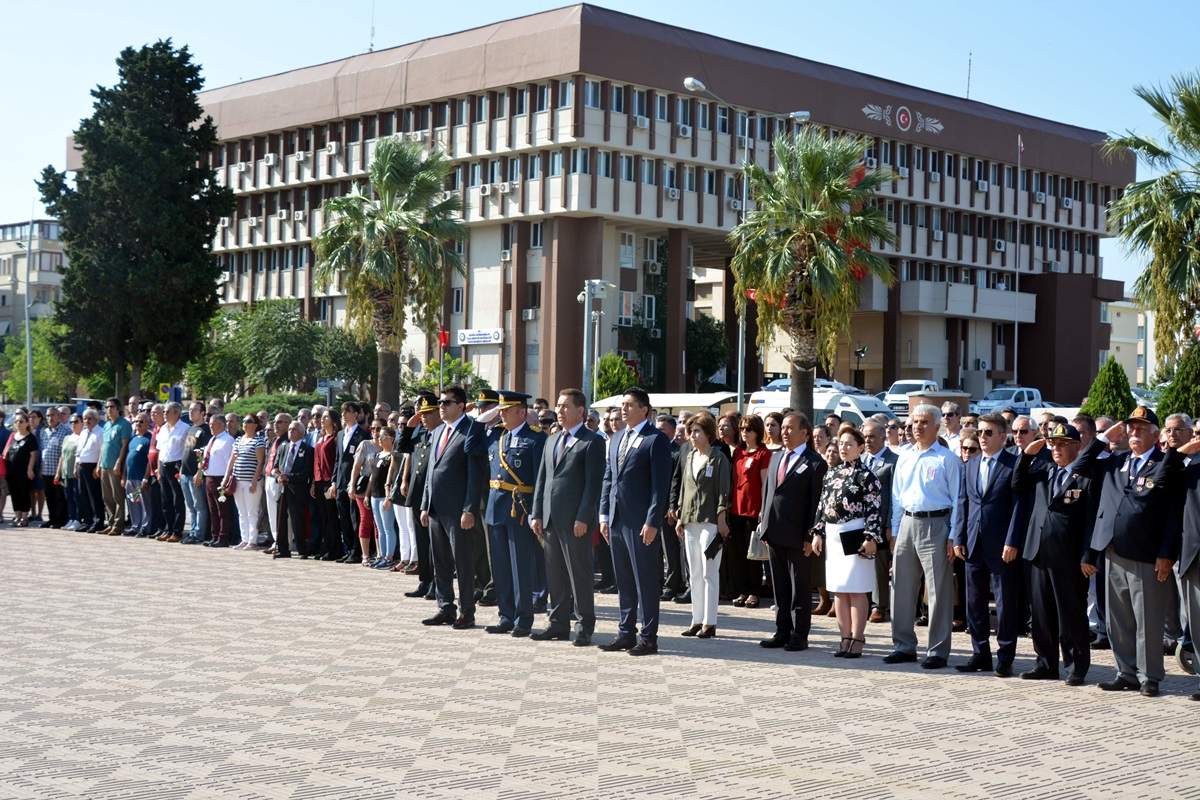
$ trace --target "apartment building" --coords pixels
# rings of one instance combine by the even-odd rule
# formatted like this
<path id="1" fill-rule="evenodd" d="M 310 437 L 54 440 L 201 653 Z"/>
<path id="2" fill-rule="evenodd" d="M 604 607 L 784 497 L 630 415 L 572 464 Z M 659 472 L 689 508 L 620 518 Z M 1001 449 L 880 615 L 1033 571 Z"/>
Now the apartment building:
<path id="1" fill-rule="evenodd" d="M 1153 315 L 1133 299 L 1126 298 L 1119 301 L 1104 304 L 1101 308 L 1101 320 L 1110 324 L 1111 332 L 1109 348 L 1100 352 L 1101 365 L 1110 354 L 1122 367 L 1131 386 L 1149 387 L 1156 372 L 1156 352 L 1154 344 Z"/>
<path id="2" fill-rule="evenodd" d="M 31 320 L 53 315 L 53 304 L 59 297 L 61 289 L 61 272 L 67 262 L 60 236 L 59 223 L 51 218 L 0 225 L 0 336 L 22 333 L 26 301 L 30 302 L 29 315 Z M 26 259 L 32 225 L 32 256 L 27 269 Z"/>
<path id="3" fill-rule="evenodd" d="M 923 376 L 979 393 L 1012 377 L 1015 346 L 1020 348 L 1020 379 L 1054 398 L 1082 396 L 1110 339 L 1099 304 L 1123 298 L 1121 283 L 1104 279 L 1098 243 L 1106 233 L 1106 204 L 1135 176 L 1132 159 L 1105 161 L 1096 150 L 1103 134 L 624 14 L 580 4 L 206 91 L 200 97 L 222 137 L 210 163 L 237 195 L 237 210 L 222 223 L 214 245 L 226 271 L 222 292 L 226 305 L 277 297 L 297 298 L 311 317 L 342 325 L 345 311 L 338 285 L 321 292 L 313 285 L 311 240 L 324 226 L 320 204 L 362 181 L 378 140 L 397 135 L 446 151 L 457 167 L 445 190 L 460 194 L 471 236 L 464 247 L 466 274 L 451 277 L 443 313 L 454 353 L 470 360 L 492 382 L 543 395 L 581 381 L 583 308 L 577 297 L 586 279 L 604 279 L 614 287 L 595 306 L 602 314 L 598 352 L 618 351 L 637 364 L 649 382 L 671 392 L 686 389 L 685 318 L 703 312 L 726 320 L 731 343 L 736 332 L 727 235 L 741 213 L 740 167 L 745 159 L 773 169 L 772 137 L 796 129 L 790 112 L 802 110 L 831 135 L 854 132 L 871 138 L 864 156 L 868 168 L 890 168 L 897 176 L 878 198 L 897 231 L 897 245 L 881 251 L 895 266 L 894 286 L 868 280 L 836 377 L 876 389 L 899 377 Z M 418 330 L 410 332 L 404 361 L 416 370 L 436 351 Z M 744 369 L 751 389 L 762 377 L 757 348 L 751 343 Z M 869 345 L 860 376 L 853 373 L 852 349 Z M 682 83 L 691 74 L 715 94 L 689 93 Z M 777 353 L 767 357 L 767 369 L 787 368 Z M 1018 135 L 1025 145 L 1018 172 Z"/>

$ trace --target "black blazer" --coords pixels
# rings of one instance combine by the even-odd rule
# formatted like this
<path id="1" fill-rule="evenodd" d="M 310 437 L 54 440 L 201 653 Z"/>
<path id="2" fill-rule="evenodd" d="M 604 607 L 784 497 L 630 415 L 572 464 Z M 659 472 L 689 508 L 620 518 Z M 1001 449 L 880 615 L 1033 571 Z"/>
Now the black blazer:
<path id="1" fill-rule="evenodd" d="M 286 446 L 282 444 L 278 447 L 277 459 L 281 473 L 287 477 L 285 488 L 295 490 L 302 490 L 306 492 L 313 479 L 314 459 L 314 451 L 312 446 L 307 440 L 303 438 L 296 443 L 288 442 Z M 293 458 L 290 470 L 284 472 L 288 449 L 297 444 L 299 445 Z"/>
<path id="2" fill-rule="evenodd" d="M 1189 571 L 1200 556 L 1200 456 L 1196 456 L 1184 467 L 1181 479 L 1181 493 L 1184 499 L 1178 514 L 1180 518 L 1181 544 L 1178 572 L 1181 576 Z"/>
<path id="3" fill-rule="evenodd" d="M 1085 455 L 1070 466 L 1071 473 L 1060 492 L 1051 497 L 1051 482 L 1057 466 L 1051 460 L 1022 454 L 1012 475 L 1012 490 L 1029 499 L 1030 514 L 1022 552 L 1024 558 L 1038 566 L 1046 568 L 1067 567 L 1085 562 L 1094 563 L 1098 554 L 1089 549 L 1096 510 L 1099 502 L 1099 483 L 1094 473 L 1095 459 Z"/>
<path id="4" fill-rule="evenodd" d="M 401 494 L 403 475 L 399 476 L 393 485 L 390 497 L 393 503 L 412 508 L 419 508 L 421 503 L 427 478 L 430 449 L 430 433 L 421 423 L 414 428 L 402 427 L 396 451 L 408 455 L 408 495 Z"/>
<path id="5" fill-rule="evenodd" d="M 968 560 L 979 563 L 989 563 L 998 568 L 1004 546 L 1011 546 L 1020 550 L 1025 532 L 1017 530 L 1019 521 L 1016 511 L 1017 496 L 1012 487 L 1012 474 L 1019 459 L 1011 453 L 1002 449 L 996 456 L 996 463 L 992 466 L 986 492 L 981 496 L 978 485 L 984 457 L 972 458 L 964 465 L 963 478 L 960 484 L 959 501 L 960 509 L 958 530 L 953 532 L 954 545 L 967 547 Z"/>
<path id="6" fill-rule="evenodd" d="M 1135 561 L 1153 564 L 1158 557 L 1176 561 L 1180 556 L 1181 539 L 1179 507 L 1184 503 L 1181 488 L 1183 458 L 1174 448 L 1165 454 L 1156 448 L 1149 453 L 1149 460 L 1138 477 L 1131 483 L 1128 471 L 1134 457 L 1132 451 L 1126 451 L 1096 462 L 1103 484 L 1093 536 L 1093 546 L 1108 540 L 1118 556 Z"/>
<path id="7" fill-rule="evenodd" d="M 345 429 L 337 434 L 335 445 L 337 458 L 335 463 L 334 484 L 339 492 L 347 490 L 353 466 L 354 457 L 361 442 L 367 438 L 367 434 L 362 425 L 356 426 L 350 438 L 349 447 L 344 446 Z"/>
<path id="8" fill-rule="evenodd" d="M 430 449 L 425 483 L 422 494 L 421 510 L 444 517 L 452 517 L 456 524 L 460 514 L 468 512 L 478 515 L 488 486 L 488 439 L 486 429 L 476 420 L 464 415 L 451 424 L 452 432 L 443 451 L 437 454 L 437 446 L 447 425 L 443 423 L 430 433 Z"/>
<path id="9" fill-rule="evenodd" d="M 812 539 L 811 530 L 815 521 L 827 464 L 809 445 L 799 458 L 794 458 L 781 484 L 775 482 L 781 461 L 790 451 L 781 450 L 773 454 L 764 485 L 764 494 L 759 526 L 764 541 L 773 546 L 802 547 Z"/>
<path id="10" fill-rule="evenodd" d="M 596 526 L 605 466 L 605 440 L 584 425 L 563 452 L 561 459 L 554 460 L 559 442 L 567 433 L 561 431 L 547 438 L 540 464 L 531 505 L 530 518 L 540 520 L 545 527 L 570 531 L 576 521 L 584 522 L 591 531 Z"/>
<path id="11" fill-rule="evenodd" d="M 631 439 L 624 463 L 620 463 L 620 453 L 623 441 L 633 433 L 628 427 L 612 438 L 608 451 L 601 495 L 600 515 L 606 518 L 612 527 L 639 530 L 644 524 L 661 530 L 670 497 L 673 463 L 669 439 L 656 429 L 651 419 L 642 428 L 636 439 Z"/>

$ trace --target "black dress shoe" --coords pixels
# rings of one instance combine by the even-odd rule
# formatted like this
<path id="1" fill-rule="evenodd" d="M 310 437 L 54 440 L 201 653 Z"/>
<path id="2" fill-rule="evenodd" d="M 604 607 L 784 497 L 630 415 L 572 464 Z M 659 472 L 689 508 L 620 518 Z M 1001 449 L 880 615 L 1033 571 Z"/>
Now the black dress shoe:
<path id="1" fill-rule="evenodd" d="M 641 656 L 657 654 L 658 648 L 656 643 L 644 641 L 639 641 L 635 646 L 629 649 L 628 653 L 632 656 Z"/>
<path id="2" fill-rule="evenodd" d="M 229 548 L 230 544 L 225 541 L 213 541 L 210 546 L 212 548 Z"/>
<path id="3" fill-rule="evenodd" d="M 333 561 L 338 561 L 338 558 L 332 554 L 327 553 L 319 556 L 317 560 L 328 562 Z"/>
<path id="4" fill-rule="evenodd" d="M 478 604 L 481 599 L 483 598 L 484 594 L 484 589 L 476 589 L 473 595 L 475 602 Z"/>
<path id="5" fill-rule="evenodd" d="M 514 626 L 510 623 L 506 623 L 502 622 L 494 625 L 489 625 L 485 627 L 485 633 L 492 634 L 505 634 L 510 633 L 514 630 Z"/>
<path id="6" fill-rule="evenodd" d="M 1190 700 L 1200 702 L 1200 692 L 1196 692 L 1198 693 L 1194 693 L 1190 696 Z"/>
<path id="7" fill-rule="evenodd" d="M 436 594 L 435 590 L 431 587 L 427 592 L 424 597 L 427 601 L 432 601 L 436 600 Z"/>
<path id="8" fill-rule="evenodd" d="M 993 663 L 991 658 L 983 657 L 974 654 L 968 661 L 962 664 L 955 665 L 955 670 L 961 673 L 970 673 L 993 670 Z"/>
<path id="9" fill-rule="evenodd" d="M 290 559 L 292 554 L 288 553 L 283 553 L 275 552 L 272 557 L 274 559 Z"/>
<path id="10" fill-rule="evenodd" d="M 473 616 L 460 615 L 453 623 L 452 627 L 456 630 L 463 630 L 475 628 L 475 620 Z"/>
<path id="11" fill-rule="evenodd" d="M 1071 686 L 1079 686 L 1084 685 L 1085 681 L 1084 676 L 1071 672 L 1065 680 L 1066 685 Z"/>
<path id="12" fill-rule="evenodd" d="M 1127 680 L 1120 676 L 1118 676 L 1110 681 L 1103 681 L 1098 684 L 1099 688 L 1104 691 L 1136 691 L 1141 688 L 1137 683 Z"/>
<path id="13" fill-rule="evenodd" d="M 1059 680 L 1060 676 L 1057 669 L 1051 669 L 1043 667 L 1036 667 L 1035 669 L 1027 671 L 1021 673 L 1020 678 L 1027 680 Z"/>
<path id="14" fill-rule="evenodd" d="M 947 664 L 947 659 L 937 656 L 929 656 L 922 661 L 920 665 L 923 669 L 931 670 L 944 668 Z"/>
<path id="15" fill-rule="evenodd" d="M 599 649 L 606 652 L 614 652 L 631 650 L 637 643 L 633 636 L 620 636 L 605 645 L 600 645 Z"/>
<path id="16" fill-rule="evenodd" d="M 1011 663 L 999 663 L 993 673 L 998 677 L 1005 678 L 1009 678 L 1013 676 L 1013 669 Z"/>
<path id="17" fill-rule="evenodd" d="M 523 638 L 530 637 L 531 633 L 531 629 L 527 628 L 514 628 L 511 633 L 512 638 Z"/>
<path id="18" fill-rule="evenodd" d="M 920 615 L 915 621 L 915 625 L 918 627 L 927 627 L 929 623 L 929 619 L 927 615 Z"/>
<path id="19" fill-rule="evenodd" d="M 210 540 L 202 542 L 202 546 L 207 547 L 215 546 L 214 545 L 214 541 Z"/>
<path id="20" fill-rule="evenodd" d="M 478 606 L 485 607 L 494 607 L 498 606 L 498 600 L 494 594 L 490 593 L 485 593 L 477 603 Z"/>
<path id="21" fill-rule="evenodd" d="M 808 649 L 808 642 L 796 639 L 790 639 L 782 648 L 787 652 L 800 652 Z"/>
<path id="22" fill-rule="evenodd" d="M 698 633 L 696 638 L 701 639 L 706 639 L 715 638 L 717 631 L 716 626 L 704 626 L 704 628 Z"/>
<path id="23" fill-rule="evenodd" d="M 429 590 L 425 584 L 419 584 L 417 588 L 411 591 L 403 593 L 405 597 L 413 598 L 417 598 L 425 596 Z"/>
<path id="24" fill-rule="evenodd" d="M 1147 680 L 1140 685 L 1140 694 L 1145 697 L 1155 697 L 1159 696 L 1159 684 L 1157 681 Z"/>
<path id="25" fill-rule="evenodd" d="M 675 592 L 669 589 L 664 589 L 660 596 L 660 601 L 669 601 L 675 596 Z"/>
<path id="26" fill-rule="evenodd" d="M 449 625 L 455 623 L 455 614 L 445 611 L 440 611 L 433 616 L 422 621 L 422 624 L 429 626 Z"/>
<path id="27" fill-rule="evenodd" d="M 693 624 L 687 629 L 681 632 L 681 636 L 688 637 L 695 637 L 700 632 L 703 627 L 701 624 Z"/>
<path id="28" fill-rule="evenodd" d="M 677 595 L 673 598 L 673 602 L 677 604 L 691 604 L 691 597 L 690 592 L 686 592 L 681 594 Z"/>
<path id="29" fill-rule="evenodd" d="M 570 634 L 569 630 L 563 631 L 555 630 L 547 628 L 547 629 L 531 633 L 530 638 L 536 641 L 541 641 L 560 640 L 565 641 L 570 640 Z"/>
<path id="30" fill-rule="evenodd" d="M 917 657 L 915 653 L 908 653 L 900 651 L 894 651 L 883 657 L 882 661 L 886 664 L 913 663 L 917 662 Z"/>
<path id="31" fill-rule="evenodd" d="M 537 614 L 543 614 L 548 612 L 548 601 L 544 598 L 543 598 L 533 603 L 532 608 L 532 613 Z"/>
<path id="32" fill-rule="evenodd" d="M 774 637 L 759 641 L 760 647 L 771 649 L 782 648 L 787 644 L 787 639 L 780 637 Z"/>
<path id="33" fill-rule="evenodd" d="M 589 633 L 582 632 L 577 634 L 572 644 L 577 647 L 584 647 L 592 645 L 592 635 Z"/>
<path id="34" fill-rule="evenodd" d="M 1110 650 L 1111 646 L 1109 640 L 1106 638 L 1099 638 L 1089 644 L 1090 649 L 1095 650 Z"/>

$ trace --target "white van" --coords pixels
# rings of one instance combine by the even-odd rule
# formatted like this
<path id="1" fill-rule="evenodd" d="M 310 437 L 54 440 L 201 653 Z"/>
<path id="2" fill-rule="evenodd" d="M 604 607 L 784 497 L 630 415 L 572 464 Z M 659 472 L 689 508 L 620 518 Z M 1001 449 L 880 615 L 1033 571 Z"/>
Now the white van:
<path id="1" fill-rule="evenodd" d="M 940 391 L 939 383 L 926 379 L 903 379 L 895 382 L 886 392 L 883 401 L 897 416 L 907 417 L 909 408 L 908 394 L 914 392 L 935 392 Z"/>

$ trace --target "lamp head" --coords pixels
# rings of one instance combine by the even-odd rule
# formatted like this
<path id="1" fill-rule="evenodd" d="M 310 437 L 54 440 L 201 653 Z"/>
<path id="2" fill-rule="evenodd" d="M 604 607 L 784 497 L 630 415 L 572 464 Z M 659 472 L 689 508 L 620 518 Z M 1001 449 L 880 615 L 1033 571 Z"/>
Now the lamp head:
<path id="1" fill-rule="evenodd" d="M 789 114 L 789 118 L 801 124 L 807 123 L 811 117 L 811 113 L 805 109 L 800 111 L 794 111 Z"/>
<path id="2" fill-rule="evenodd" d="M 683 82 L 683 86 L 688 92 L 699 93 L 707 92 L 707 87 L 702 81 L 692 76 L 686 76 Z"/>

